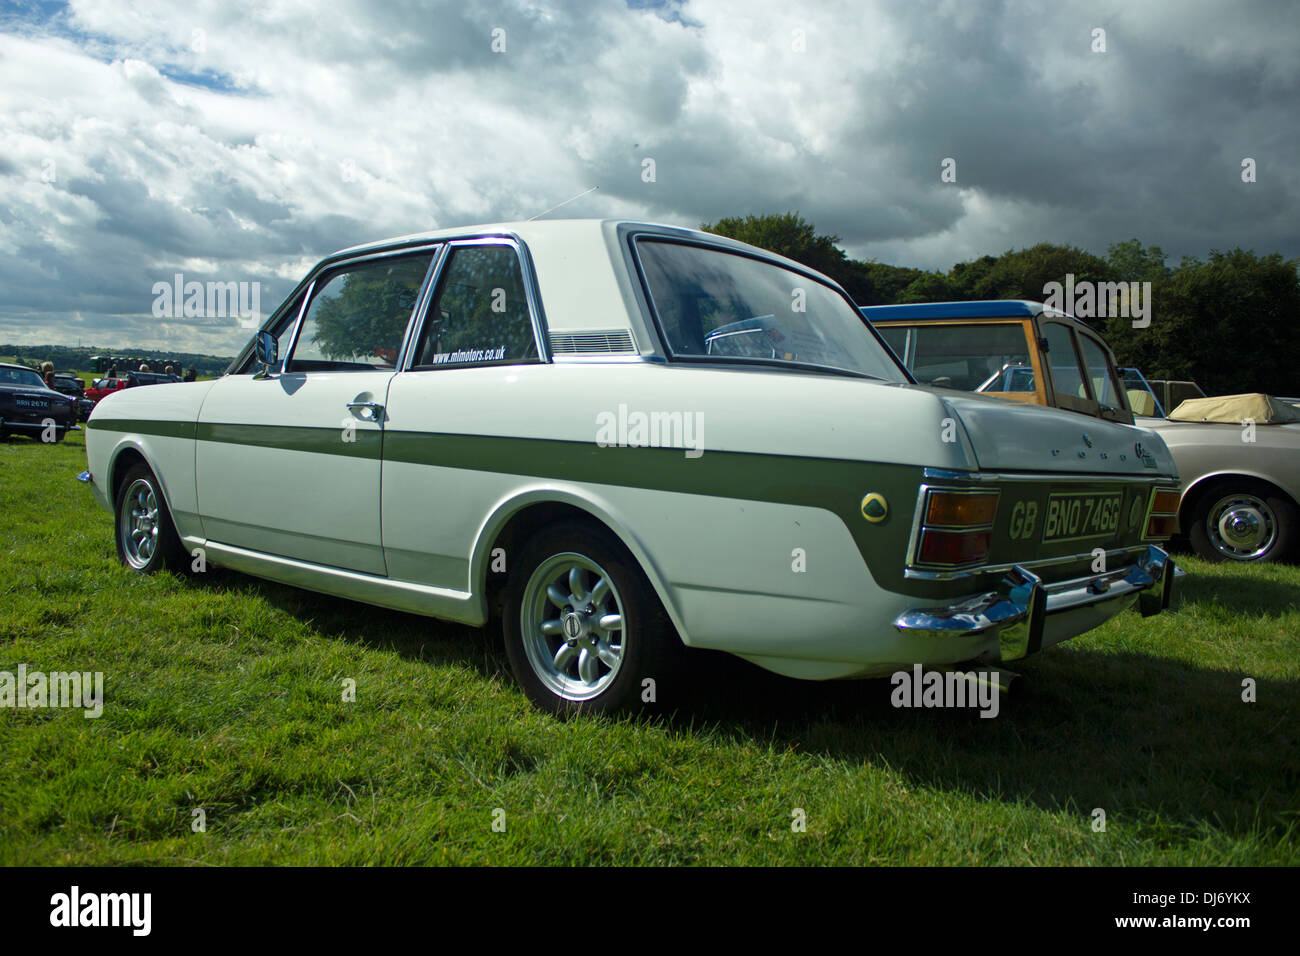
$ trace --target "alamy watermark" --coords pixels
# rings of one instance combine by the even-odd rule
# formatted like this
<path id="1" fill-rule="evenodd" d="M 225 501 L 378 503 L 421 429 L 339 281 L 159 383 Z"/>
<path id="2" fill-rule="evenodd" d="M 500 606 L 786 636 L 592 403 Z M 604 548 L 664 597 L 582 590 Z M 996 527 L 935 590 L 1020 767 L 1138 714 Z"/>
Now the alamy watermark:
<path id="1" fill-rule="evenodd" d="M 28 671 L 26 664 L 19 663 L 16 672 L 0 671 L 0 708 L 31 709 L 56 708 L 83 708 L 86 719 L 98 718 L 103 713 L 103 672 L 66 672 L 54 671 L 47 674 L 41 671 Z"/>
<path id="2" fill-rule="evenodd" d="M 1000 709 L 999 697 L 1000 685 L 989 676 L 976 672 L 924 670 L 918 662 L 910 671 L 897 671 L 890 676 L 894 688 L 891 694 L 891 705 L 897 708 L 979 708 L 981 718 L 996 718 Z"/>
<path id="3" fill-rule="evenodd" d="M 163 281 L 155 282 L 152 287 L 153 300 L 152 313 L 155 318 L 185 318 L 212 319 L 234 317 L 238 319 L 240 328 L 257 328 L 261 323 L 260 300 L 260 282 L 239 281 L 217 282 L 185 281 L 183 273 L 176 273 L 171 283 Z"/>
<path id="4" fill-rule="evenodd" d="M 1065 275 L 1065 283 L 1049 282 L 1043 286 L 1044 305 L 1058 312 L 1067 313 L 1077 318 L 1131 318 L 1133 328 L 1147 328 L 1151 321 L 1151 282 L 1094 282 L 1087 280 L 1076 283 L 1073 273 Z"/>
<path id="5" fill-rule="evenodd" d="M 617 411 L 601 411 L 596 416 L 596 444 L 600 447 L 648 447 L 685 449 L 685 458 L 700 458 L 704 452 L 704 417 L 702 412 L 670 411 L 647 411 L 631 410 L 627 404 L 619 403 Z"/>

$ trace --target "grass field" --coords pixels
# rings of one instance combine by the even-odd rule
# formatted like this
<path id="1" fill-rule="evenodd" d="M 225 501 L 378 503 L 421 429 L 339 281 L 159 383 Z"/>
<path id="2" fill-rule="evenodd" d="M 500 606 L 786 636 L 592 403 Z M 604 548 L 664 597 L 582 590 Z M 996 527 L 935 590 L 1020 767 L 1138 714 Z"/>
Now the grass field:
<path id="1" fill-rule="evenodd" d="M 892 709 L 888 681 L 802 684 L 709 656 L 700 662 L 702 693 L 695 711 L 652 723 L 551 719 L 531 710 L 484 633 L 312 594 L 215 569 L 190 580 L 130 575 L 114 559 L 111 520 L 72 477 L 85 466 L 83 439 L 75 433 L 57 447 L 11 437 L 0 449 L 0 669 L 104 671 L 104 715 L 88 720 L 77 710 L 0 710 L 0 864 L 444 863 L 553 864 L 1295 864 L 1300 861 L 1300 775 L 1295 736 L 1300 725 L 1300 567 L 1215 567 L 1184 556 L 1189 573 L 1176 611 L 1146 620 L 1131 610 L 1093 633 L 1022 663 L 1027 690 L 1004 701 L 996 720 L 965 711 Z M 1245 677 L 1257 681 L 1257 703 L 1241 701 Z M 342 702 L 343 679 L 356 680 L 356 702 Z M 206 814 L 206 832 L 191 829 L 196 807 Z M 1093 830 L 1094 807 L 1105 811 L 1105 832 Z M 792 829 L 796 808 L 806 813 L 806 831 Z"/>

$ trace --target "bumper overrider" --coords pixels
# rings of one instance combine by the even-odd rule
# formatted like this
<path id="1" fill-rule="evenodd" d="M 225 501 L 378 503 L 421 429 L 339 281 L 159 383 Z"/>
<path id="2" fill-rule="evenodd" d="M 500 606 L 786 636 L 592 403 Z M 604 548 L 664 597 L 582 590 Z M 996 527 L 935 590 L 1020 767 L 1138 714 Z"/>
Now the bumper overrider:
<path id="1" fill-rule="evenodd" d="M 1084 611 L 1122 599 L 1136 599 L 1143 617 L 1159 613 L 1169 607 L 1177 569 L 1169 555 L 1160 547 L 1150 546 L 1131 563 L 1111 571 L 1049 584 L 1021 565 L 1013 566 L 1000 581 L 997 590 L 979 594 L 950 605 L 909 609 L 895 619 L 895 627 L 905 634 L 955 638 L 997 636 L 1001 661 L 1017 660 L 1042 649 L 1045 626 L 1050 618 Z"/>

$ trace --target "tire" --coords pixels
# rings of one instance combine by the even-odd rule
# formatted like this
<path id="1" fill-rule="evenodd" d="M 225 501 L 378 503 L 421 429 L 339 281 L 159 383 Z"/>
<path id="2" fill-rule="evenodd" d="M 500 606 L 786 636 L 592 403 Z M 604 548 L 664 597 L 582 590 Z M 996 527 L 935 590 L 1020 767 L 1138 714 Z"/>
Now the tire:
<path id="1" fill-rule="evenodd" d="M 128 470 L 117 488 L 114 501 L 115 529 L 114 535 L 118 557 L 124 566 L 139 573 L 152 574 L 165 569 L 182 575 L 190 570 L 189 557 L 177 533 L 159 483 L 151 470 L 142 462 L 137 462 Z"/>
<path id="2" fill-rule="evenodd" d="M 1294 548 L 1297 532 L 1298 513 L 1295 504 L 1278 490 L 1264 483 L 1243 479 L 1238 481 L 1218 482 L 1199 494 L 1192 509 L 1188 539 L 1197 555 L 1209 561 L 1272 562 L 1284 559 Z"/>
<path id="3" fill-rule="evenodd" d="M 665 694 L 675 688 L 684 647 L 647 578 L 621 543 L 602 528 L 584 523 L 563 523 L 541 530 L 524 547 L 511 572 L 506 591 L 502 629 L 506 652 L 516 680 L 534 706 L 553 714 L 640 714 L 664 709 Z"/>

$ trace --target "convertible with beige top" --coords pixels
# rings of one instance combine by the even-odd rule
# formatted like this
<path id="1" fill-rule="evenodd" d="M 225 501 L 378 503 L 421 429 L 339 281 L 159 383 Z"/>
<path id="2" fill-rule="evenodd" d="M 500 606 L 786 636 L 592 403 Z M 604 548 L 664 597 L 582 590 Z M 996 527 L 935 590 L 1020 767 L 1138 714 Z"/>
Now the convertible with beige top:
<path id="1" fill-rule="evenodd" d="M 916 383 L 836 284 L 796 263 L 731 240 L 687 229 L 623 221 L 550 221 L 454 229 L 351 248 L 315 266 L 219 380 L 120 391 L 99 402 L 87 426 L 88 481 L 98 501 L 116 516 L 116 547 L 125 566 L 144 573 L 208 562 L 309 589 L 477 626 L 499 620 L 513 672 L 532 701 L 550 710 L 639 710 L 660 697 L 695 647 L 726 651 L 785 675 L 815 679 L 888 674 L 901 668 L 1014 661 L 1090 629 L 1137 602 L 1147 615 L 1168 606 L 1175 569 L 1160 546 L 1174 530 L 1178 477 L 1164 442 L 1148 430 Z"/>

